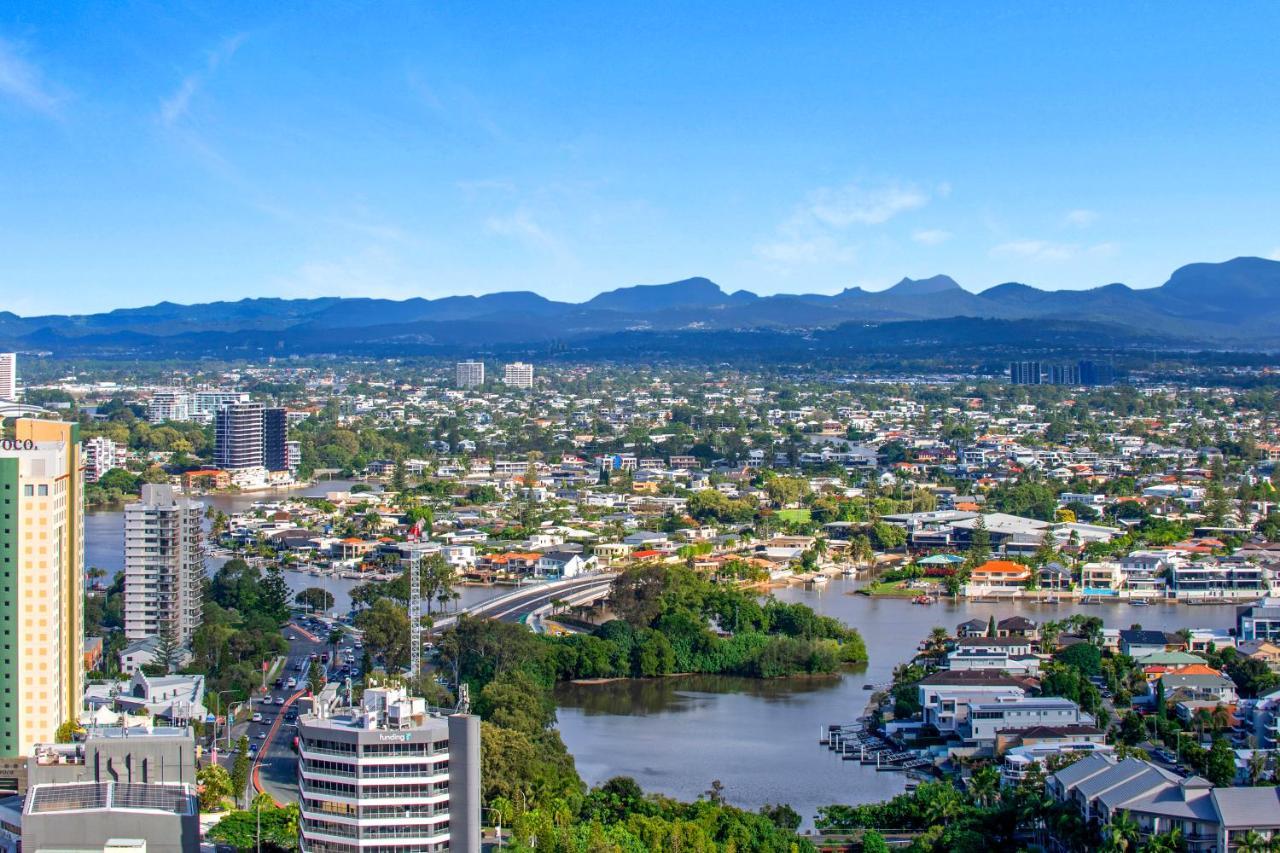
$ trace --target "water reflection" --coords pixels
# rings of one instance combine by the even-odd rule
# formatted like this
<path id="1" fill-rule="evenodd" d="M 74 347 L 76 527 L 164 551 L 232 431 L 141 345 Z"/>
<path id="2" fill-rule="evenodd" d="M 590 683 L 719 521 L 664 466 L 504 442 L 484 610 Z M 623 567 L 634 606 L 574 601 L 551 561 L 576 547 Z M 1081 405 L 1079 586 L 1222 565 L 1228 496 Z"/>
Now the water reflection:
<path id="1" fill-rule="evenodd" d="M 693 712 L 727 694 L 738 694 L 769 703 L 794 703 L 799 695 L 836 691 L 841 687 L 841 675 L 798 678 L 758 679 L 716 675 L 690 675 L 655 679 L 624 680 L 599 683 L 567 683 L 556 687 L 555 696 L 558 707 L 579 709 L 586 715 L 626 715 L 639 716 L 662 713 L 682 713 Z"/>

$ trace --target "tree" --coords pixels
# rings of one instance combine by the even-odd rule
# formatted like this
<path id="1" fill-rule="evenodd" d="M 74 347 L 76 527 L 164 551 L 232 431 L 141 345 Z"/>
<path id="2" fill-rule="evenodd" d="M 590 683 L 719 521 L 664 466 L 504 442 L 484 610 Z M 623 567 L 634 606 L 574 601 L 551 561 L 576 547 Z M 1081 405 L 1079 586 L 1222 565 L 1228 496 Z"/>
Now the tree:
<path id="1" fill-rule="evenodd" d="M 979 515 L 971 534 L 970 545 L 967 555 L 967 562 L 971 569 L 981 565 L 989 559 L 991 553 L 990 536 L 985 520 L 985 516 Z"/>
<path id="2" fill-rule="evenodd" d="M 993 613 L 989 618 L 986 636 L 989 638 L 993 638 L 997 637 L 997 626 Z"/>
<path id="3" fill-rule="evenodd" d="M 55 735 L 55 741 L 61 744 L 68 743 L 72 743 L 77 735 L 83 731 L 74 720 L 67 720 L 60 724 L 57 729 Z"/>
<path id="4" fill-rule="evenodd" d="M 1122 851 L 1136 850 L 1140 837 L 1140 826 L 1128 811 L 1123 809 L 1116 812 L 1105 832 L 1104 837 L 1115 850 Z"/>
<path id="5" fill-rule="evenodd" d="M 874 829 L 868 829 L 864 831 L 862 838 L 862 849 L 863 853 L 889 853 L 890 848 L 882 835 Z"/>
<path id="6" fill-rule="evenodd" d="M 1054 660 L 1073 667 L 1080 671 L 1084 676 L 1095 676 L 1101 674 L 1101 653 L 1097 646 L 1090 643 L 1076 643 L 1054 654 Z"/>
<path id="7" fill-rule="evenodd" d="M 226 769 L 220 765 L 210 764 L 200 769 L 197 773 L 200 806 L 202 811 L 218 811 L 222 809 L 224 800 L 232 794 L 232 780 Z"/>
<path id="8" fill-rule="evenodd" d="M 309 587 L 297 593 L 294 599 L 295 603 L 314 611 L 328 611 L 335 605 L 335 598 L 331 593 L 324 589 L 316 587 Z"/>
<path id="9" fill-rule="evenodd" d="M 154 665 L 163 674 L 167 675 L 173 672 L 180 660 L 181 654 L 181 648 L 172 630 L 165 630 L 160 634 L 155 652 Z"/>
<path id="10" fill-rule="evenodd" d="M 610 606 L 615 615 L 637 628 L 650 626 L 657 617 L 661 609 L 661 597 L 668 587 L 668 571 L 664 566 L 657 564 L 641 564 L 627 569 L 618 576 L 612 584 L 609 601 Z"/>
<path id="11" fill-rule="evenodd" d="M 1228 787 L 1235 783 L 1236 772 L 1234 751 L 1225 737 L 1220 736 L 1215 738 L 1209 751 L 1206 778 L 1216 786 L 1221 787 Z"/>
<path id="12" fill-rule="evenodd" d="M 389 599 L 383 598 L 374 602 L 373 606 L 357 615 L 355 621 L 356 627 L 362 631 L 366 648 L 376 657 L 381 657 L 388 671 L 400 670 L 407 666 L 410 660 L 410 628 L 407 610 Z"/>
<path id="13" fill-rule="evenodd" d="M 241 799 L 248 784 L 251 765 L 249 753 L 249 740 L 247 735 L 242 735 L 237 742 L 237 751 L 229 779 L 233 795 L 238 803 Z"/>
<path id="14" fill-rule="evenodd" d="M 318 695 L 321 691 L 325 683 L 325 676 L 324 667 L 317 663 L 310 666 L 308 673 L 308 688 L 312 695 Z"/>

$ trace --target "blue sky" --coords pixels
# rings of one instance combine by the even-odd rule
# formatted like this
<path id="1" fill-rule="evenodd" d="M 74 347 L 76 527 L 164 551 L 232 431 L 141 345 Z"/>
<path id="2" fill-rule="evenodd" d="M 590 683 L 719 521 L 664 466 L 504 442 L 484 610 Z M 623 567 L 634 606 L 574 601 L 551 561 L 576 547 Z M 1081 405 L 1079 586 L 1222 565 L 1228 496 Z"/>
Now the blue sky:
<path id="1" fill-rule="evenodd" d="M 1280 252 L 1280 3 L 507 3 L 286 2 L 218 4 L 9 2 L 0 9 L 0 310 L 78 312 L 146 304 L 264 296 L 370 295 L 399 298 L 524 289 L 575 301 L 612 287 L 705 275 L 730 290 L 830 292 L 945 272 L 975 291 L 1008 280 L 1075 289 L 1117 281 L 1156 286 L 1182 263 Z"/>

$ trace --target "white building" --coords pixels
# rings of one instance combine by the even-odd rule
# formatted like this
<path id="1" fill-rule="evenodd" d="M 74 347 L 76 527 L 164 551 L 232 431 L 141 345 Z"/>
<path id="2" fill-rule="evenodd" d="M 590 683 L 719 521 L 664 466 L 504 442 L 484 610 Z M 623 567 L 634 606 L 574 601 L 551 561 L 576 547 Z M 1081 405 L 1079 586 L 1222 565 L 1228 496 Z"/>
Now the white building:
<path id="1" fill-rule="evenodd" d="M 313 713 L 305 713 L 298 719 L 298 778 L 300 798 L 300 850 L 304 853 L 357 853 L 363 851 L 427 853 L 480 850 L 480 718 L 462 714 L 443 715 L 430 710 L 423 699 L 411 698 L 400 688 L 369 688 L 364 691 L 360 706 L 330 711 L 325 702 L 314 702 Z"/>
<path id="2" fill-rule="evenodd" d="M 17 353 L 0 353 L 0 400 L 18 400 L 17 368 Z"/>
<path id="3" fill-rule="evenodd" d="M 205 573 L 202 540 L 203 504 L 175 494 L 173 486 L 148 484 L 142 487 L 141 500 L 125 507 L 124 623 L 125 635 L 130 641 L 167 634 L 183 645 L 189 642 L 201 619 L 201 584 Z"/>
<path id="4" fill-rule="evenodd" d="M 105 436 L 98 436 L 87 440 L 83 443 L 84 469 L 84 478 L 86 483 L 97 482 L 104 474 L 113 469 L 125 467 L 126 452 L 113 441 Z"/>
<path id="5" fill-rule="evenodd" d="M 233 471 L 243 469 L 263 469 L 265 465 L 264 428 L 265 409 L 260 402 L 231 403 L 218 410 L 215 419 L 215 464 L 224 470 Z"/>
<path id="6" fill-rule="evenodd" d="M 475 361 L 467 361 L 456 363 L 456 385 L 460 388 L 472 388 L 482 386 L 485 380 L 485 370 L 483 362 Z"/>
<path id="7" fill-rule="evenodd" d="M 516 362 L 504 366 L 504 382 L 507 386 L 524 389 L 532 388 L 533 382 L 533 365 L 522 362 Z"/>
<path id="8" fill-rule="evenodd" d="M 147 412 L 148 420 L 152 423 L 160 423 L 166 421 L 174 421 L 179 422 L 191 420 L 191 396 L 187 392 L 177 389 L 157 389 L 153 393 L 148 405 Z"/>
<path id="9" fill-rule="evenodd" d="M 249 396 L 247 392 L 219 390 L 205 390 L 192 392 L 190 409 L 192 419 L 205 423 L 211 422 L 221 407 L 235 403 L 244 403 L 249 402 Z"/>

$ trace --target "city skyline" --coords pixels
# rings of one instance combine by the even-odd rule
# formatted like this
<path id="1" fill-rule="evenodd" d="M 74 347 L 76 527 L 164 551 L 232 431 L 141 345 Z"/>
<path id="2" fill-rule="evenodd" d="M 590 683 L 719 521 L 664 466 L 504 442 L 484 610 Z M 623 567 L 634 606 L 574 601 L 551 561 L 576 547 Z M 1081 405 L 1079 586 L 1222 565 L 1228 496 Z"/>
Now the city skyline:
<path id="1" fill-rule="evenodd" d="M 1012 280 L 1053 289 L 1094 287 L 1113 281 L 1151 288 L 1188 260 L 1280 256 L 1273 117 L 1256 110 L 1276 63 L 1267 39 L 1280 11 L 1258 3 L 1222 9 L 1032 9 L 993 5 L 982 15 L 950 10 L 807 8 L 803 14 L 755 7 L 729 21 L 714 9 L 651 8 L 620 13 L 565 6 L 552 15 L 386 6 L 370 11 L 264 9 L 235 14 L 199 8 L 188 17 L 21 4 L 0 15 L 0 127 L 8 140 L 0 178 L 10 190 L 0 205 L 0 308 L 24 315 L 261 296 L 361 295 L 396 298 L 529 290 L 572 302 L 615 287 L 707 276 L 730 290 L 832 293 L 853 285 L 878 290 L 905 276 L 950 275 L 971 291 Z"/>

